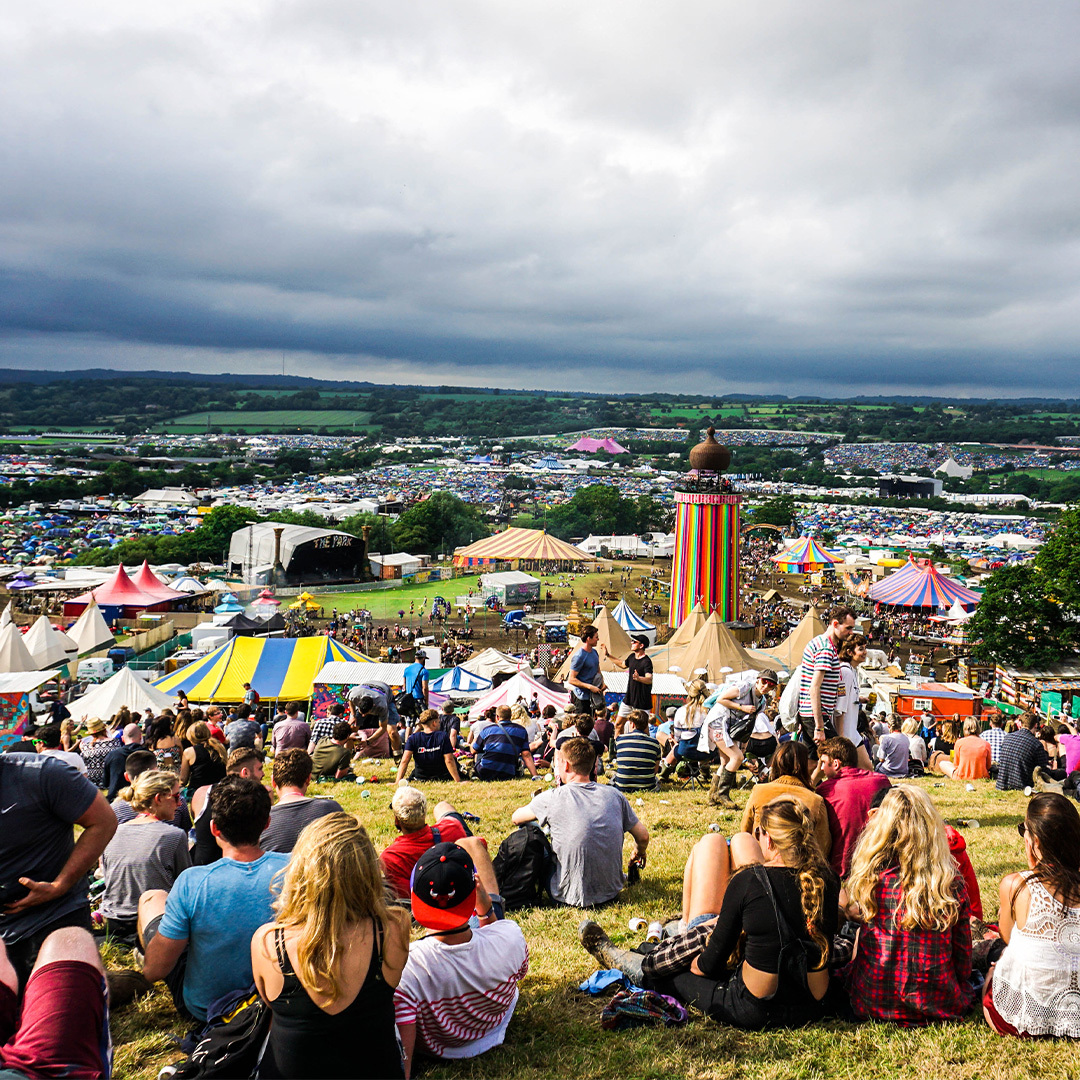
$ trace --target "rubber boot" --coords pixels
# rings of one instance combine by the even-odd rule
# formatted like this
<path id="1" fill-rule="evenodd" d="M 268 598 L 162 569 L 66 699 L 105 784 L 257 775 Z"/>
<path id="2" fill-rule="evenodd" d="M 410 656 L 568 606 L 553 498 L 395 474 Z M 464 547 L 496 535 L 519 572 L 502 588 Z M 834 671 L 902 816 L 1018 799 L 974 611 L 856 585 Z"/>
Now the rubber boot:
<path id="1" fill-rule="evenodd" d="M 711 779 L 712 775 L 711 765 L 702 762 L 699 767 L 702 778 L 707 781 Z"/>
<path id="2" fill-rule="evenodd" d="M 666 781 L 670 778 L 675 769 L 677 762 L 673 762 L 669 763 L 665 762 L 659 774 L 658 779 L 660 781 Z"/>
<path id="3" fill-rule="evenodd" d="M 727 810 L 737 810 L 738 806 L 730 797 L 730 792 L 735 783 L 737 774 L 724 768 L 715 774 L 711 786 L 708 800 L 709 804 Z"/>
<path id="4" fill-rule="evenodd" d="M 579 925 L 579 939 L 584 947 L 605 969 L 617 969 L 627 976 L 635 986 L 645 986 L 645 978 L 642 968 L 643 955 L 615 946 L 600 926 L 591 920 L 583 920 Z"/>

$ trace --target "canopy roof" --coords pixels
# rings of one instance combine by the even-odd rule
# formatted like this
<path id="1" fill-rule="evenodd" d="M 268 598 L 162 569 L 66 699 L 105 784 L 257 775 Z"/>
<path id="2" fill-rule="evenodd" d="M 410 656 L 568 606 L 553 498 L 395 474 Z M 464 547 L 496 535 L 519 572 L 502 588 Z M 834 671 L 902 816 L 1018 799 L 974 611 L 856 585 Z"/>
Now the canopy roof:
<path id="1" fill-rule="evenodd" d="M 32 672 L 38 670 L 39 666 L 35 661 L 24 643 L 23 636 L 12 621 L 0 628 L 0 672 Z"/>
<path id="2" fill-rule="evenodd" d="M 459 566 L 484 565 L 488 563 L 518 560 L 577 563 L 589 561 L 595 561 L 595 557 L 541 530 L 511 527 L 493 536 L 485 538 L 455 552 L 453 563 Z"/>
<path id="3" fill-rule="evenodd" d="M 498 650 L 489 647 L 469 658 L 460 666 L 467 671 L 493 681 L 494 676 L 501 673 L 513 673 L 518 671 L 522 663 L 515 658 Z"/>
<path id="4" fill-rule="evenodd" d="M 78 715 L 95 716 L 107 720 L 126 706 L 135 714 L 142 713 L 148 706 L 158 710 L 172 705 L 172 698 L 139 678 L 129 667 L 124 666 L 106 681 L 90 690 L 75 702 L 73 709 Z"/>
<path id="5" fill-rule="evenodd" d="M 237 636 L 207 656 L 156 681 L 153 685 L 164 693 L 174 695 L 182 689 L 192 701 L 238 702 L 244 694 L 243 684 L 248 681 L 264 700 L 284 699 L 303 700 L 310 698 L 315 675 L 330 661 L 349 661 L 370 662 L 369 658 L 329 637 L 321 636 L 287 639 Z"/>
<path id="6" fill-rule="evenodd" d="M 656 626 L 648 623 L 631 609 L 623 598 L 611 613 L 613 619 L 625 630 L 630 634 L 654 630 Z"/>
<path id="7" fill-rule="evenodd" d="M 485 691 L 492 687 L 492 679 L 475 674 L 460 666 L 451 669 L 430 683 L 430 689 L 438 693 L 446 693 L 452 690 L 471 692 Z"/>
<path id="8" fill-rule="evenodd" d="M 901 571 L 871 587 L 870 598 L 884 604 L 907 607 L 926 607 L 938 609 L 949 609 L 958 603 L 965 611 L 972 610 L 978 603 L 980 598 L 978 594 L 938 572 L 931 562 L 922 567 L 911 564 L 912 570 L 901 576 Z"/>
<path id="9" fill-rule="evenodd" d="M 344 685 L 353 686 L 376 682 L 381 682 L 392 688 L 402 687 L 404 683 L 404 673 L 408 666 L 404 664 L 389 664 L 374 662 L 330 661 L 316 674 L 314 682 L 318 684 Z"/>
<path id="10" fill-rule="evenodd" d="M 797 567 L 797 572 L 803 572 L 842 562 L 843 557 L 824 548 L 812 537 L 807 536 L 798 540 L 787 549 L 771 557 L 779 566 Z"/>
<path id="11" fill-rule="evenodd" d="M 569 699 L 567 694 L 555 691 L 536 680 L 528 671 L 519 671 L 509 679 L 480 698 L 473 704 L 468 713 L 470 720 L 478 719 L 488 708 L 504 705 L 513 705 L 522 696 L 526 702 L 531 700 L 533 693 L 537 694 L 541 709 L 550 704 L 561 710 L 565 709 Z"/>
<path id="12" fill-rule="evenodd" d="M 601 671 L 617 671 L 623 669 L 608 657 L 614 657 L 624 660 L 632 651 L 631 641 L 625 630 L 615 621 L 605 606 L 601 606 L 592 619 L 592 624 L 600 632 L 597 647 Z M 576 647 L 570 650 L 554 677 L 554 681 L 563 683 L 569 674 L 571 659 L 577 651 Z M 598 646 L 605 646 L 608 656 Z"/>
<path id="13" fill-rule="evenodd" d="M 105 646 L 111 646 L 114 642 L 114 636 L 106 623 L 96 602 L 92 598 L 68 633 L 68 635 L 75 643 L 78 653 L 83 654 Z"/>
<path id="14" fill-rule="evenodd" d="M 56 630 L 47 616 L 43 614 L 38 618 L 24 637 L 23 642 L 34 661 L 33 667 L 39 670 L 62 665 L 77 656 L 77 646 L 64 632 Z"/>
<path id="15" fill-rule="evenodd" d="M 779 645 L 769 648 L 754 650 L 755 654 L 764 654 L 775 658 L 789 671 L 793 671 L 801 662 L 802 656 L 809 641 L 825 632 L 826 628 L 815 606 L 811 606 L 797 625 Z"/>

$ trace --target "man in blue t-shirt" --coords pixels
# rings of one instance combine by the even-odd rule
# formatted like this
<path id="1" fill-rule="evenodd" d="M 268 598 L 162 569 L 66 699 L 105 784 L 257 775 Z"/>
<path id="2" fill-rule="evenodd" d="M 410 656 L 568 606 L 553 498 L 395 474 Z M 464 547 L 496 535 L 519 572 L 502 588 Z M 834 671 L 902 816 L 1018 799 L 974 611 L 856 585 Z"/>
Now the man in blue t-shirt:
<path id="1" fill-rule="evenodd" d="M 423 710 L 418 719 L 419 727 L 406 740 L 397 776 L 399 782 L 403 780 L 410 763 L 414 763 L 414 771 L 408 781 L 447 781 L 461 782 L 450 734 L 440 728 L 440 715 L 435 709 Z"/>
<path id="2" fill-rule="evenodd" d="M 271 798 L 265 787 L 253 779 L 230 775 L 214 786 L 210 796 L 211 831 L 222 849 L 223 858 L 206 866 L 194 866 L 180 874 L 170 892 L 155 890 L 143 894 L 139 901 L 138 931 L 145 955 L 143 974 L 150 982 L 165 979 L 179 1013 L 205 1022 L 209 1005 L 226 994 L 247 988 L 253 981 L 250 953 L 251 938 L 259 926 L 274 919 L 271 879 L 290 861 L 287 853 L 263 852 L 258 843 L 270 820 Z"/>
<path id="3" fill-rule="evenodd" d="M 426 709 L 428 705 L 429 679 L 426 667 L 426 653 L 422 650 L 416 650 L 416 661 L 405 668 L 403 679 L 405 693 L 411 695 L 416 702 L 418 709 Z"/>
<path id="4" fill-rule="evenodd" d="M 504 705 L 497 709 L 495 722 L 485 727 L 473 740 L 473 748 L 476 755 L 476 775 L 479 780 L 507 780 L 516 778 L 518 758 L 522 760 L 532 777 L 536 778 L 537 774 L 529 746 L 529 737 L 525 728 L 511 721 L 511 709 Z"/>
<path id="5" fill-rule="evenodd" d="M 600 669 L 600 658 L 596 648 L 599 638 L 599 632 L 593 625 L 587 625 L 581 628 L 581 644 L 570 660 L 570 670 L 566 680 L 573 698 L 577 702 L 591 706 L 594 694 L 602 695 L 605 689 L 605 684 Z"/>

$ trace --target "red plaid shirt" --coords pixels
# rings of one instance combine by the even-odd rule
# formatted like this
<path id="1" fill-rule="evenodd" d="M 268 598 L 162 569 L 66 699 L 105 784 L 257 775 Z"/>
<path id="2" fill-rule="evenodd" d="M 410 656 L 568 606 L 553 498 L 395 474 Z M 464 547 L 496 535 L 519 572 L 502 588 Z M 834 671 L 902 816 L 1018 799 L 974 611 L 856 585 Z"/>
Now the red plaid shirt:
<path id="1" fill-rule="evenodd" d="M 954 927 L 945 931 L 917 928 L 905 930 L 893 923 L 902 898 L 898 866 L 882 871 L 876 893 L 877 914 L 860 930 L 856 955 L 844 973 L 854 1013 L 861 1018 L 895 1021 L 905 1026 L 963 1018 L 973 1008 L 978 994 L 971 989 L 971 944 L 970 909 L 963 878 L 957 875 L 955 888 L 962 905 Z"/>

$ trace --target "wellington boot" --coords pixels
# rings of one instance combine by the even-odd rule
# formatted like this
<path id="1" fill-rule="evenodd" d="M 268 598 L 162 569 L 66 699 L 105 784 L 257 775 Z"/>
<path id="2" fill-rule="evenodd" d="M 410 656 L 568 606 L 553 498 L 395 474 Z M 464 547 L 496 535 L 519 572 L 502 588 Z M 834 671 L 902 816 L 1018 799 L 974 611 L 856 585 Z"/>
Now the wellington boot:
<path id="1" fill-rule="evenodd" d="M 665 762 L 659 774 L 658 779 L 660 781 L 665 781 L 670 779 L 676 767 L 676 763 L 674 762 L 669 763 Z"/>
<path id="2" fill-rule="evenodd" d="M 737 810 L 738 806 L 730 797 L 730 792 L 736 780 L 736 774 L 723 768 L 714 775 L 711 786 L 708 800 L 709 804 L 728 810 Z"/>

